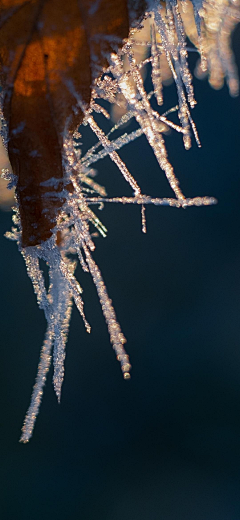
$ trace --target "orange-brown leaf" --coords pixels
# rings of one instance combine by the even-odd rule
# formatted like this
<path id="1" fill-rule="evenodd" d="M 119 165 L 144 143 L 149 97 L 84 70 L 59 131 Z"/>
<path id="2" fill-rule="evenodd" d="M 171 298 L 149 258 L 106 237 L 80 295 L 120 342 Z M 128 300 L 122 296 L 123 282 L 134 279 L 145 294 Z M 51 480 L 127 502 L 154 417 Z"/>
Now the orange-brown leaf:
<path id="1" fill-rule="evenodd" d="M 9 155 L 13 170 L 18 179 L 17 190 L 22 226 L 22 246 L 36 245 L 50 237 L 59 211 L 64 201 L 61 195 L 63 188 L 62 148 L 63 144 L 63 133 L 67 129 L 72 131 L 81 123 L 82 115 L 75 94 L 76 93 L 88 107 L 90 100 L 93 81 L 106 64 L 106 54 L 121 44 L 122 39 L 128 36 L 129 28 L 128 0 L 0 0 L 0 54 L 1 66 L 0 77 L 4 92 L 4 114 L 9 126 Z M 48 182 L 52 176 L 56 179 L 55 186 L 48 186 Z M 135 2 L 140 13 L 144 3 L 139 0 Z"/>

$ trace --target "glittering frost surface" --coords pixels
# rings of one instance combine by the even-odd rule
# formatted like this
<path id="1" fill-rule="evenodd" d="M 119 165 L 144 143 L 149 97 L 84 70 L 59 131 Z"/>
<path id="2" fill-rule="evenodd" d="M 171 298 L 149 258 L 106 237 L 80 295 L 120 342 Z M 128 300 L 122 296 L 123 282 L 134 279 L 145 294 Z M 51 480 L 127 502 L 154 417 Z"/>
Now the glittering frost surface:
<path id="1" fill-rule="evenodd" d="M 52 358 L 54 367 L 53 383 L 58 401 L 60 401 L 64 372 L 65 351 L 73 301 L 82 317 L 87 331 L 92 331 L 85 315 L 81 288 L 74 274 L 78 260 L 84 271 L 90 273 L 97 291 L 113 348 L 125 379 L 130 377 L 131 366 L 124 345 L 126 341 L 119 324 L 100 271 L 93 258 L 94 244 L 90 226 L 94 224 L 96 231 L 105 237 L 107 230 L 94 211 L 96 205 L 102 208 L 105 203 L 135 204 L 141 208 L 143 233 L 147 230 L 145 208 L 147 204 L 180 208 L 214 204 L 214 197 L 199 197 L 189 198 L 183 194 L 167 154 L 164 134 L 169 126 L 179 133 L 186 149 L 190 148 L 193 136 L 200 147 L 200 142 L 191 112 L 195 105 L 192 77 L 188 64 L 188 49 L 186 43 L 186 35 L 191 40 L 200 56 L 197 72 L 198 76 L 208 73 L 211 85 L 215 88 L 221 87 L 225 77 L 232 95 L 236 95 L 238 91 L 238 77 L 229 45 L 231 31 L 239 19 L 239 5 L 236 0 L 209 0 L 204 3 L 200 0 L 185 0 L 181 3 L 171 0 L 160 4 L 157 0 L 149 0 L 145 19 L 139 27 L 132 30 L 119 53 L 107 56 L 109 67 L 95 83 L 90 107 L 86 108 L 69 82 L 68 86 L 85 115 L 83 124 L 88 125 L 99 141 L 82 156 L 81 149 L 81 127 L 73 136 L 67 133 L 64 137 L 64 143 L 62 160 L 65 173 L 65 185 L 72 188 L 64 191 L 65 201 L 50 239 L 40 245 L 23 249 L 21 245 L 21 224 L 17 207 L 13 219 L 14 227 L 7 237 L 17 241 L 26 263 L 28 274 L 32 281 L 39 307 L 44 310 L 47 323 L 47 330 L 40 356 L 37 375 L 29 408 L 26 415 L 22 431 L 21 442 L 28 442 L 32 434 L 42 398 L 43 389 Z M 172 198 L 155 198 L 141 192 L 141 188 L 118 153 L 121 148 L 141 136 L 145 136 L 155 155 L 161 171 L 165 174 L 173 193 Z M 105 188 L 95 180 L 94 163 L 108 155 L 115 164 L 132 190 L 132 196 L 108 198 Z M 178 96 L 178 105 L 161 114 L 165 84 L 172 77 L 175 82 Z M 111 113 L 115 123 L 110 132 L 106 135 L 95 118 L 95 113 L 102 113 L 102 117 L 110 117 L 109 112 L 99 104 L 102 98 L 112 105 Z M 144 86 L 144 69 L 151 63 L 152 91 L 147 93 Z M 46 291 L 44 276 L 39 265 L 39 260 L 47 262 L 49 278 L 49 287 Z M 139 127 L 128 134 L 125 125 L 134 117 Z M 6 168 L 3 173 L 12 186 L 15 180 Z M 2 120 L 3 143 L 7 145 L 7 130 Z M 178 112 L 179 124 L 171 122 L 171 113 Z M 152 96 L 157 99 L 158 111 L 152 108 Z M 122 135 L 114 139 L 114 132 L 123 127 Z M 48 186 L 55 186 L 54 171 Z"/>

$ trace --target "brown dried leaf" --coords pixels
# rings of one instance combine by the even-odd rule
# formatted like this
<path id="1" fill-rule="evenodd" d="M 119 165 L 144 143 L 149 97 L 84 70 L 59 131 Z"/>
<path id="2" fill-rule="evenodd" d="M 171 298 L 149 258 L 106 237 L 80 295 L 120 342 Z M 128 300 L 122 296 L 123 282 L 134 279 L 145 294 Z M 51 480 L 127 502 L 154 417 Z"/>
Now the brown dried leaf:
<path id="1" fill-rule="evenodd" d="M 129 20 L 128 0 L 0 0 L 0 58 L 1 66 L 0 77 L 4 92 L 3 113 L 9 125 L 9 155 L 13 170 L 18 177 L 17 190 L 22 226 L 22 246 L 36 245 L 50 237 L 59 211 L 64 201 L 61 195 L 63 187 L 62 149 L 64 130 L 68 129 L 72 131 L 81 123 L 82 115 L 74 91 L 88 107 L 91 96 L 91 87 L 95 78 L 106 65 L 106 54 L 120 46 L 122 39 L 128 36 L 130 20 Z M 142 0 L 131 1 L 141 14 L 144 6 Z M 57 180 L 54 186 L 48 186 L 48 180 L 53 177 Z"/>

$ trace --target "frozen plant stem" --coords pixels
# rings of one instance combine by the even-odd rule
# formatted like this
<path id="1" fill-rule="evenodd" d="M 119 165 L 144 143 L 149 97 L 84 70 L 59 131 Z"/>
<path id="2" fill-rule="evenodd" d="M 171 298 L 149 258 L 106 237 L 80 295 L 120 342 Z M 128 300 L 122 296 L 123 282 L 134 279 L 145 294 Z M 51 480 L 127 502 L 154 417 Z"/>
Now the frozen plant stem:
<path id="1" fill-rule="evenodd" d="M 73 301 L 77 307 L 88 333 L 91 329 L 84 314 L 82 290 L 74 274 L 77 260 L 70 259 L 69 255 L 75 255 L 85 272 L 90 273 L 97 291 L 113 348 L 125 379 L 129 379 L 131 366 L 124 348 L 125 340 L 99 269 L 92 257 L 92 253 L 95 247 L 90 226 L 94 225 L 97 231 L 106 236 L 106 228 L 90 207 L 98 205 L 102 209 L 104 202 L 140 205 L 142 218 L 142 231 L 146 232 L 145 206 L 149 204 L 181 208 L 210 205 L 216 202 L 213 197 L 201 197 L 188 198 L 183 194 L 167 154 L 164 135 L 167 126 L 182 134 L 185 149 L 190 149 L 192 133 L 199 147 L 200 142 L 191 111 L 196 103 L 194 96 L 191 73 L 189 69 L 186 36 L 190 37 L 201 57 L 198 67 L 198 74 L 209 71 L 211 85 L 215 86 L 213 69 L 216 63 L 224 78 L 225 74 L 232 96 L 238 93 L 238 79 L 229 44 L 231 30 L 239 19 L 239 7 L 235 1 L 221 0 L 206 0 L 204 4 L 198 0 L 186 0 L 182 3 L 172 0 L 161 3 L 157 0 L 149 0 L 143 24 L 131 30 L 120 51 L 107 54 L 108 68 L 94 83 L 90 105 L 86 107 L 70 81 L 65 86 L 75 98 L 84 115 L 83 124 L 88 125 L 99 141 L 82 156 L 79 140 L 82 136 L 77 132 L 73 135 L 66 130 L 63 137 L 62 161 L 65 174 L 62 191 L 55 194 L 65 200 L 49 239 L 36 246 L 23 248 L 21 239 L 22 233 L 20 213 L 16 205 L 13 230 L 6 236 L 17 241 L 26 263 L 28 274 L 32 281 L 39 307 L 44 310 L 47 323 L 47 330 L 39 361 L 37 376 L 29 408 L 26 415 L 22 431 L 21 442 L 28 442 L 32 435 L 53 353 L 53 363 L 54 367 L 53 384 L 59 403 L 64 374 L 65 349 Z M 165 174 L 173 193 L 173 198 L 155 198 L 142 193 L 139 185 L 119 155 L 117 151 L 142 135 L 145 136 L 154 153 L 161 171 Z M 108 155 L 132 189 L 132 195 L 108 198 L 105 189 L 93 179 L 95 172 L 92 167 L 94 163 Z M 117 106 L 122 112 L 121 118 L 106 135 L 95 119 L 95 112 L 109 118 L 108 112 L 97 102 L 102 99 Z M 175 81 L 179 104 L 164 114 L 160 113 L 164 91 L 163 85 L 172 76 Z M 147 62 L 151 64 L 153 91 L 146 93 L 143 77 L 143 70 Z M 114 133 L 132 118 L 136 118 L 139 128 L 129 133 L 125 129 L 120 137 L 113 138 Z M 39 263 L 41 258 L 49 267 L 49 287 L 47 292 Z M 56 183 L 54 173 L 47 183 L 50 191 L 45 193 L 45 198 L 51 196 Z M 168 118 L 177 109 L 180 124 L 175 124 Z M 153 110 L 152 96 L 156 97 L 159 111 Z M 3 120 L 2 133 L 6 144 L 7 130 Z M 5 177 L 14 184 L 14 177 L 5 170 Z"/>

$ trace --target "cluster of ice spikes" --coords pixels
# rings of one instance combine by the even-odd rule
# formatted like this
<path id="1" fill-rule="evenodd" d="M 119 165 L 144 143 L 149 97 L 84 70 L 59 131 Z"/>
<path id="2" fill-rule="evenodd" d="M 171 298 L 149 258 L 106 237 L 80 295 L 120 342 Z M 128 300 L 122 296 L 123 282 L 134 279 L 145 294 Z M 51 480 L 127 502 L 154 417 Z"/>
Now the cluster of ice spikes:
<path id="1" fill-rule="evenodd" d="M 28 442 L 32 434 L 41 401 L 43 390 L 53 351 L 54 374 L 53 383 L 59 402 L 64 374 L 65 349 L 73 300 L 81 314 L 87 331 L 91 330 L 85 316 L 81 288 L 74 275 L 77 261 L 69 258 L 69 253 L 77 256 L 84 271 L 90 272 L 97 290 L 113 348 L 119 361 L 125 379 L 129 379 L 131 366 L 124 348 L 125 339 L 118 324 L 114 310 L 99 269 L 92 257 L 92 252 L 95 248 L 89 226 L 92 222 L 99 233 L 106 237 L 106 229 L 90 207 L 108 202 L 140 204 L 142 215 L 142 230 L 146 233 L 145 205 L 150 204 L 183 207 L 214 204 L 215 199 L 211 197 L 186 198 L 182 192 L 172 166 L 169 162 L 163 135 L 164 129 L 169 127 L 182 134 L 185 148 L 190 149 L 192 133 L 200 147 L 197 131 L 190 112 L 195 103 L 191 74 L 188 65 L 188 50 L 186 42 L 187 34 L 200 56 L 198 74 L 209 71 L 211 84 L 218 88 L 225 75 L 231 94 L 236 95 L 238 91 L 238 79 L 229 44 L 231 30 L 239 19 L 239 9 L 236 1 L 220 0 L 191 0 L 184 0 L 181 4 L 174 0 L 165 0 L 167 2 L 149 1 L 149 9 L 141 26 L 131 31 L 120 52 L 109 57 L 109 67 L 95 85 L 90 108 L 85 110 L 84 125 L 88 125 L 99 141 L 82 157 L 77 131 L 73 137 L 66 135 L 65 140 L 63 161 L 66 174 L 66 183 L 71 182 L 74 188 L 73 193 L 65 192 L 66 200 L 51 238 L 42 245 L 26 248 L 22 251 L 40 308 L 44 310 L 47 323 L 46 337 L 41 352 L 36 381 L 22 431 L 21 442 Z M 143 133 L 146 137 L 173 191 L 173 197 L 161 199 L 142 194 L 140 187 L 118 154 L 119 149 L 137 138 Z M 96 183 L 92 165 L 107 154 L 117 166 L 127 183 L 131 186 L 133 193 L 132 197 L 107 198 L 105 189 Z M 163 84 L 168 80 L 171 74 L 175 82 L 178 95 L 178 106 L 164 114 L 153 109 L 151 103 L 152 95 L 156 98 L 158 105 L 163 104 Z M 101 112 L 109 119 L 109 113 L 97 102 L 102 99 L 119 108 L 122 116 L 107 136 L 94 119 L 95 112 Z M 113 133 L 133 117 L 140 126 L 137 130 L 114 139 Z M 143 69 L 147 63 L 151 63 L 153 92 L 146 92 L 143 79 Z M 16 226 L 7 236 L 18 241 L 20 247 L 21 224 L 16 208 L 14 219 Z M 49 290 L 45 288 L 44 276 L 39 266 L 39 260 L 44 260 L 49 268 Z M 174 109 L 178 111 L 179 125 L 174 124 L 168 117 Z M 53 175 L 49 185 L 53 186 L 57 181 Z M 79 103 L 84 111 L 80 98 Z M 214 72 L 217 65 L 218 73 Z"/>

